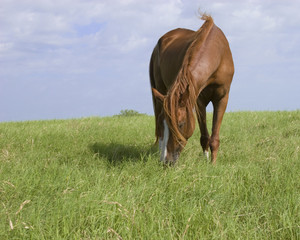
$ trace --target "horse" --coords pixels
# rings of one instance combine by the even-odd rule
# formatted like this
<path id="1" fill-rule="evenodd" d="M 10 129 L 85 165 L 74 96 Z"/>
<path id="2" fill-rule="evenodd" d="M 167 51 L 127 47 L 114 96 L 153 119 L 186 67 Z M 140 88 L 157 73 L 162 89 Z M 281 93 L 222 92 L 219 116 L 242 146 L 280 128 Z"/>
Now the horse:
<path id="1" fill-rule="evenodd" d="M 151 56 L 149 68 L 150 81 L 152 92 L 153 105 L 155 116 L 155 126 L 156 144 L 158 141 L 161 152 L 160 159 L 164 164 L 174 165 L 179 157 L 188 140 L 193 134 L 195 127 L 195 118 L 197 118 L 201 134 L 200 141 L 204 154 L 209 160 L 209 147 L 211 152 L 211 163 L 215 164 L 220 143 L 219 136 L 221 123 L 227 106 L 230 88 L 234 72 L 234 65 L 232 55 L 228 41 L 221 29 L 216 26 L 213 19 L 210 15 L 202 14 L 201 19 L 205 21 L 201 27 L 196 31 L 179 28 L 169 31 L 160 38 L 155 46 Z M 210 137 L 207 127 L 206 120 L 206 107 L 210 101 L 213 105 L 213 117 L 212 132 Z"/>

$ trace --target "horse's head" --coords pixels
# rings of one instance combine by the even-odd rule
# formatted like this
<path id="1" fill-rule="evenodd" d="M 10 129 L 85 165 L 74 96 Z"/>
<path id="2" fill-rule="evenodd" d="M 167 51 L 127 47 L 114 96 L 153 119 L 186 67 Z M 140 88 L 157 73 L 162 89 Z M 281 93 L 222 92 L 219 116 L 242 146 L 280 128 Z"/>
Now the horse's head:
<path id="1" fill-rule="evenodd" d="M 187 141 L 192 135 L 195 128 L 195 120 L 193 112 L 193 106 L 191 106 L 189 99 L 189 92 L 188 88 L 182 93 L 175 95 L 163 95 L 154 88 L 152 90 L 155 98 L 162 102 L 163 106 L 163 109 L 159 117 L 158 124 L 160 124 L 159 141 L 160 148 L 161 152 L 161 161 L 167 164 L 174 164 L 179 157 L 180 154 L 187 142 Z"/>

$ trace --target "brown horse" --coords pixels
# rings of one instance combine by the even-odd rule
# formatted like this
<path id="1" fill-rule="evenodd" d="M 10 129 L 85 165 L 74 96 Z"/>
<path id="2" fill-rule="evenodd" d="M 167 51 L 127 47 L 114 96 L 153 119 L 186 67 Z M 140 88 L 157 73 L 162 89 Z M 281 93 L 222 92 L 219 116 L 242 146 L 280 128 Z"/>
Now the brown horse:
<path id="1" fill-rule="evenodd" d="M 219 133 L 222 120 L 227 105 L 230 87 L 234 72 L 234 66 L 232 56 L 227 39 L 223 33 L 215 24 L 211 16 L 206 15 L 202 15 L 202 18 L 205 22 L 198 31 L 194 31 L 186 29 L 176 29 L 169 32 L 162 36 L 159 40 L 153 51 L 150 62 L 150 82 L 151 82 L 156 128 L 156 137 L 161 149 L 161 161 L 170 164 L 174 164 L 178 158 L 188 139 L 192 136 L 195 126 L 195 121 L 194 112 L 196 112 L 201 133 L 200 142 L 204 153 L 208 158 L 208 149 L 210 146 L 211 154 L 211 162 L 215 165 L 219 143 Z M 212 134 L 210 137 L 206 123 L 206 107 L 211 101 L 214 109 L 213 118 Z"/>

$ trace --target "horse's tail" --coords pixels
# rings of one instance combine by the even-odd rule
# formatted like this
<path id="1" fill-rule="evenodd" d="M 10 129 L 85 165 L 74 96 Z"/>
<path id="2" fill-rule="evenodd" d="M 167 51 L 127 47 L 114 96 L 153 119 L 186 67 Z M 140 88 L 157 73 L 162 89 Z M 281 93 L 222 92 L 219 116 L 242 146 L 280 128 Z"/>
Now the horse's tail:
<path id="1" fill-rule="evenodd" d="M 199 11 L 199 18 L 205 21 L 213 21 L 213 17 L 212 19 L 211 15 L 210 15 L 205 12 L 201 12 L 199 9 L 198 13 Z"/>

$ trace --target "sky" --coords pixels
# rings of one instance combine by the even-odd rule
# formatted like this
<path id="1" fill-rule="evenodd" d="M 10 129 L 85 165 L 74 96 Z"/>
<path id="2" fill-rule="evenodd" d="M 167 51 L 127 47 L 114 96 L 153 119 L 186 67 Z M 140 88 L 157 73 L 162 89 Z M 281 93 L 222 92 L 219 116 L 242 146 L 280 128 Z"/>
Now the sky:
<path id="1" fill-rule="evenodd" d="M 300 109 L 300 1 L 296 0 L 185 0 L 39 0 L 1 0 L 0 9 L 0 122 L 51 119 L 60 119 L 115 115 L 126 109 L 132 109 L 142 113 L 153 115 L 153 110 L 148 69 L 151 53 L 158 39 L 165 33 L 177 27 L 198 30 L 204 22 L 198 18 L 198 9 L 212 15 L 216 24 L 226 35 L 230 44 L 235 65 L 235 74 L 233 79 L 227 111 L 278 111 Z"/>

